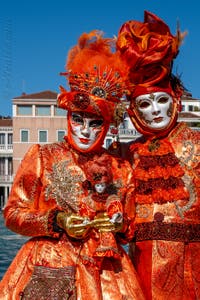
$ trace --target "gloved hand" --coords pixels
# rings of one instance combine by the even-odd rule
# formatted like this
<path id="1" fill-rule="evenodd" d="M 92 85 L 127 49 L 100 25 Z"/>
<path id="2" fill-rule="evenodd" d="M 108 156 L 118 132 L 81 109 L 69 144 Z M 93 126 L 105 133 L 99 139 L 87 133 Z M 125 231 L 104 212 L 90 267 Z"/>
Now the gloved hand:
<path id="1" fill-rule="evenodd" d="M 95 220 L 91 221 L 91 226 L 97 229 L 101 232 L 117 232 L 121 230 L 123 225 L 123 222 L 116 222 L 111 221 L 111 220 L 107 214 L 108 213 L 101 213 L 103 214 L 99 214 L 93 219 Z"/>
<path id="2" fill-rule="evenodd" d="M 113 224 L 118 223 L 119 224 L 123 223 L 123 214 L 120 212 L 115 213 L 113 214 L 111 219 L 110 220 Z"/>
<path id="3" fill-rule="evenodd" d="M 56 219 L 58 226 L 65 230 L 67 234 L 71 237 L 79 239 L 84 238 L 86 237 L 90 229 L 90 224 L 91 223 L 87 222 L 86 218 L 78 215 L 72 214 L 70 215 L 64 212 L 59 212 L 57 215 Z"/>

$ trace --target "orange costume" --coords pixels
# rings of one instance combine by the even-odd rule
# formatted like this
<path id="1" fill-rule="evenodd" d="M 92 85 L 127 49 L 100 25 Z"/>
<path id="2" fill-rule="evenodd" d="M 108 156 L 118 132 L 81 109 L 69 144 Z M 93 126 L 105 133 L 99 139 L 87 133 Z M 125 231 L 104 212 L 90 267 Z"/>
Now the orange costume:
<path id="1" fill-rule="evenodd" d="M 114 76 L 115 69 L 110 60 L 116 61 L 110 51 L 108 43 L 96 32 L 82 35 L 77 46 L 72 49 L 73 55 L 69 56 L 70 72 L 65 74 L 70 82 L 71 91 L 67 92 L 61 87 L 61 92 L 58 96 L 58 106 L 68 110 L 68 133 L 64 141 L 47 145 L 33 145 L 24 158 L 15 177 L 11 193 L 4 211 L 5 220 L 8 228 L 20 234 L 32 237 L 22 247 L 11 264 L 0 283 L 0 300 L 37 299 L 51 300 L 56 299 L 101 300 L 144 299 L 135 270 L 121 243 L 127 243 L 133 236 L 134 207 L 132 171 L 129 163 L 106 154 L 109 158 L 113 175 L 113 184 L 117 187 L 115 195 L 123 207 L 123 222 L 120 228 L 111 223 L 106 215 L 105 207 L 99 210 L 103 216 L 94 218 L 89 224 L 81 222 L 81 207 L 83 199 L 87 199 L 88 191 L 84 186 L 87 176 L 85 169 L 85 165 L 102 157 L 108 152 L 101 146 L 114 113 L 120 92 L 112 97 L 109 83 L 119 79 L 120 75 Z M 85 150 L 80 148 L 74 141 L 71 121 L 73 117 L 73 112 L 78 112 L 78 117 L 73 122 L 84 122 L 89 115 L 92 130 L 98 130 L 98 121 L 102 129 L 95 143 Z M 102 257 L 100 263 L 94 254 L 100 243 L 100 234 L 104 229 L 106 233 L 112 232 L 115 238 L 118 256 Z M 112 243 L 110 243 L 110 254 L 112 252 Z M 82 226 L 82 230 L 77 230 L 78 226 Z M 83 144 L 79 143 L 85 147 L 86 137 Z M 75 66 L 78 59 L 77 70 Z M 109 245 L 106 240 L 107 250 Z"/>
<path id="2" fill-rule="evenodd" d="M 143 283 L 143 286 L 147 299 L 163 300 L 168 299 L 179 300 L 200 299 L 200 283 L 199 279 L 200 273 L 200 163 L 200 135 L 198 131 L 193 131 L 183 123 L 179 123 L 171 132 L 167 137 L 157 140 L 157 148 L 152 149 L 151 141 L 143 139 L 134 142 L 130 145 L 129 152 L 129 158 L 134 161 L 133 164 L 136 183 L 136 229 L 135 238 L 136 246 L 132 245 L 132 257 L 137 271 Z"/>
<path id="3" fill-rule="evenodd" d="M 125 146 L 121 147 L 122 155 L 132 163 L 135 181 L 135 199 L 136 203 L 135 236 L 130 247 L 130 254 L 141 280 L 146 299 L 151 300 L 189 300 L 200 299 L 200 132 L 191 130 L 185 123 L 177 123 L 177 119 L 183 87 L 179 80 L 171 72 L 173 59 L 175 58 L 183 35 L 179 31 L 176 37 L 172 35 L 167 25 L 155 15 L 145 11 L 145 22 L 131 21 L 127 22 L 121 27 L 118 38 L 118 48 L 124 60 L 131 67 L 127 82 L 130 89 L 130 106 L 128 111 L 134 125 L 142 135 L 138 138 Z M 167 101 L 172 101 L 167 114 L 170 119 L 169 124 L 162 128 L 157 127 L 163 118 L 158 118 L 154 129 L 139 112 L 139 105 L 142 104 L 140 111 L 148 110 L 150 116 L 150 105 L 166 105 Z M 160 112 L 152 110 L 152 115 L 158 116 Z M 158 99 L 156 104 L 156 94 Z"/>
<path id="4" fill-rule="evenodd" d="M 120 182 L 113 183 L 113 178 L 112 161 L 110 156 L 105 154 L 97 158 L 97 157 L 92 161 L 87 162 L 84 167 L 85 175 L 86 173 L 87 179 L 82 183 L 85 188 L 87 196 L 83 198 L 80 204 L 79 214 L 86 217 L 85 221 L 86 223 L 91 221 L 105 213 L 109 216 L 111 222 L 115 220 L 115 218 L 119 219 L 118 226 L 121 227 L 123 222 L 123 206 L 120 198 L 117 191 L 120 186 Z M 97 259 L 97 263 L 101 263 L 103 258 L 106 256 L 119 258 L 118 247 L 117 248 L 116 238 L 113 232 L 100 232 L 99 243 L 95 252 L 94 251 L 94 256 Z M 97 185 L 103 184 L 103 190 L 99 190 Z"/>

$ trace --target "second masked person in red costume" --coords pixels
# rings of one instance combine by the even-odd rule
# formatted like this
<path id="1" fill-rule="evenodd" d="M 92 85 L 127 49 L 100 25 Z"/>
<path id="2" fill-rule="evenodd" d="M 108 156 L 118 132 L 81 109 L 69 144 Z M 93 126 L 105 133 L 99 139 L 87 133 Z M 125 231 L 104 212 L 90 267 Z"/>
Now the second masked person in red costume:
<path id="1" fill-rule="evenodd" d="M 135 237 L 130 247 L 130 251 L 134 265 L 141 279 L 146 298 L 150 300 L 163 300 L 167 299 L 180 300 L 189 300 L 200 299 L 200 166 L 200 135 L 198 131 L 192 130 L 184 123 L 178 123 L 177 119 L 181 106 L 181 98 L 184 88 L 179 78 L 173 75 L 173 62 L 176 57 L 185 34 L 178 30 L 176 35 L 172 35 L 169 28 L 161 18 L 145 10 L 144 22 L 133 20 L 125 22 L 120 28 L 117 41 L 117 47 L 129 71 L 127 86 L 130 92 L 129 96 L 130 104 L 128 112 L 135 127 L 141 135 L 138 139 L 120 146 L 121 155 L 131 162 L 135 177 L 136 223 Z"/>

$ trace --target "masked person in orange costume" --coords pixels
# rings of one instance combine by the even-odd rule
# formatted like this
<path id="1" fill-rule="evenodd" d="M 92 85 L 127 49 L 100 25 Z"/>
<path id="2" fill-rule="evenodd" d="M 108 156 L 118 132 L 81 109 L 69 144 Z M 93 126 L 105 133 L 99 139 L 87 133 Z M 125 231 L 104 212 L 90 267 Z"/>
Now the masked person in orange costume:
<path id="1" fill-rule="evenodd" d="M 129 69 L 127 85 L 130 89 L 130 105 L 128 110 L 131 120 L 141 136 L 135 140 L 121 147 L 121 155 L 127 158 L 132 164 L 135 179 L 136 223 L 135 237 L 130 248 L 134 264 L 141 279 L 143 288 L 147 299 L 162 300 L 168 299 L 179 300 L 200 299 L 200 160 L 200 135 L 198 131 L 192 131 L 185 123 L 176 123 L 181 104 L 180 99 L 184 89 L 178 77 L 174 76 L 172 72 L 173 62 L 179 51 L 179 47 L 185 35 L 178 30 L 176 36 L 172 35 L 168 26 L 157 16 L 149 12 L 145 12 L 144 22 L 134 21 L 128 21 L 122 25 L 118 35 L 117 47 Z"/>
<path id="2" fill-rule="evenodd" d="M 77 45 L 70 50 L 66 66 L 67 70 L 64 74 L 69 81 L 70 89 L 69 93 L 61 86 L 61 92 L 58 96 L 58 106 L 67 110 L 68 133 L 64 141 L 42 146 L 38 144 L 31 147 L 22 162 L 16 175 L 10 196 L 4 211 L 5 221 L 8 228 L 20 234 L 32 237 L 19 251 L 4 276 L 0 284 L 0 299 L 4 300 L 31 299 L 37 300 L 66 299 L 91 300 L 114 299 L 144 299 L 135 271 L 129 258 L 120 243 L 129 241 L 133 233 L 134 211 L 128 208 L 133 205 L 132 188 L 133 189 L 131 167 L 126 161 L 109 156 L 113 174 L 113 184 L 117 186 L 116 194 L 124 208 L 123 221 L 120 226 L 117 222 L 112 222 L 104 209 L 100 215 L 85 223 L 85 219 L 80 210 L 82 200 L 86 198 L 88 193 L 83 184 L 86 179 L 85 164 L 99 159 L 108 152 L 101 147 L 111 122 L 119 122 L 114 116 L 123 91 L 123 69 L 117 56 L 113 53 L 111 40 L 103 38 L 101 32 L 93 31 L 80 37 Z M 118 254 L 118 258 L 112 257 L 102 258 L 101 264 L 97 264 L 94 254 L 99 244 L 100 232 L 111 232 L 115 233 Z"/>

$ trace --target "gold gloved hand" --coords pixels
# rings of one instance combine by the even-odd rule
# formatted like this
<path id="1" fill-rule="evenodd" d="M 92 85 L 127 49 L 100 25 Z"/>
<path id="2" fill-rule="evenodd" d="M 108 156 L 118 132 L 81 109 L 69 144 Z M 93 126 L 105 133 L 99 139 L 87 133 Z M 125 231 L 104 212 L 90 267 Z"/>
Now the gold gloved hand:
<path id="1" fill-rule="evenodd" d="M 84 238 L 86 237 L 88 233 L 90 228 L 90 224 L 85 217 L 73 214 L 70 215 L 64 212 L 60 212 L 57 214 L 57 218 L 56 218 L 58 226 L 65 230 L 67 234 L 71 237 L 79 239 Z"/>
<path id="2" fill-rule="evenodd" d="M 107 213 L 101 213 L 103 214 L 98 214 L 90 224 L 91 224 L 91 226 L 97 229 L 101 232 L 117 232 L 121 230 L 123 226 L 123 222 L 120 223 L 116 222 L 111 222 L 110 218 L 108 217 Z"/>

